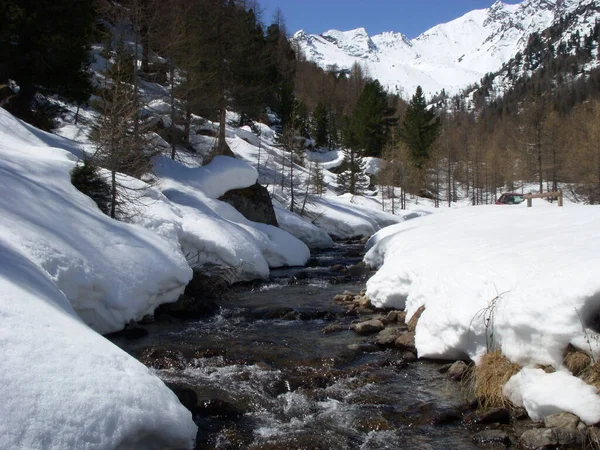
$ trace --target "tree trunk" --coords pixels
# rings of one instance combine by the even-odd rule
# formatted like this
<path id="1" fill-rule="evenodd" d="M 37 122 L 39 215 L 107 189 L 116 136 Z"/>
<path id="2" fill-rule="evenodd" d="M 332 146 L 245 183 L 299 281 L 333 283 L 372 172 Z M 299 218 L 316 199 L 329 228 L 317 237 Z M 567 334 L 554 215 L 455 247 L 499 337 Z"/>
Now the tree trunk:
<path id="1" fill-rule="evenodd" d="M 116 208 L 117 190 L 116 175 L 116 171 L 112 170 L 114 171 L 111 171 L 111 200 L 110 217 L 114 219 L 116 218 Z"/>

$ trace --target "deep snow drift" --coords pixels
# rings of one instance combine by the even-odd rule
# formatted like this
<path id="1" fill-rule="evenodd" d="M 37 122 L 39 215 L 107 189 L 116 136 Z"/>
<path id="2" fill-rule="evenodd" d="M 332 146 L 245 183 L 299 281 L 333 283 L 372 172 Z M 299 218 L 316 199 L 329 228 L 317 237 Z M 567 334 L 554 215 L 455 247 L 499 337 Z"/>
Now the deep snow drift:
<path id="1" fill-rule="evenodd" d="M 562 370 L 564 352 L 569 344 L 586 351 L 600 355 L 599 337 L 594 323 L 600 311 L 600 207 L 569 205 L 562 209 L 538 200 L 531 209 L 524 206 L 486 206 L 453 210 L 421 218 L 393 226 L 373 236 L 364 262 L 380 269 L 367 283 L 367 295 L 376 306 L 406 308 L 408 321 L 421 305 L 427 307 L 419 320 L 416 332 L 416 345 L 420 357 L 447 359 L 469 358 L 476 361 L 489 350 L 500 349 L 512 361 L 524 366 L 549 365 Z M 531 405 L 540 403 L 523 401 L 533 418 L 540 413 Z M 534 388 L 537 383 L 521 383 L 522 389 Z M 520 392 L 522 399 L 532 398 L 532 393 Z M 600 407 L 591 418 L 600 421 Z"/>
<path id="2" fill-rule="evenodd" d="M 117 330 L 130 320 L 140 318 L 162 302 L 175 300 L 191 276 L 191 271 L 177 246 L 140 227 L 116 222 L 103 215 L 89 198 L 78 192 L 70 183 L 69 172 L 75 165 L 73 156 L 64 150 L 48 147 L 47 142 L 60 143 L 60 139 L 31 130 L 0 108 L 0 170 L 2 185 L 0 201 L 0 394 L 3 399 L 0 405 L 0 447 L 38 449 L 90 448 L 99 449 L 130 448 L 191 448 L 197 431 L 190 414 L 167 387 L 144 366 L 90 329 L 79 317 L 102 332 Z"/>
<path id="3" fill-rule="evenodd" d="M 39 138 L 44 136 L 40 131 L 36 136 L 4 110 L 0 108 L 0 168 L 3 194 L 0 198 L 0 237 L 14 245 L 33 262 L 46 272 L 64 293 L 83 320 L 98 332 L 105 333 L 118 330 L 131 320 L 140 320 L 144 315 L 152 313 L 159 304 L 176 300 L 191 277 L 191 271 L 176 242 L 170 242 L 145 229 L 113 220 L 101 213 L 93 201 L 73 187 L 70 181 L 70 172 L 76 163 L 76 158 L 65 150 L 49 147 Z"/>

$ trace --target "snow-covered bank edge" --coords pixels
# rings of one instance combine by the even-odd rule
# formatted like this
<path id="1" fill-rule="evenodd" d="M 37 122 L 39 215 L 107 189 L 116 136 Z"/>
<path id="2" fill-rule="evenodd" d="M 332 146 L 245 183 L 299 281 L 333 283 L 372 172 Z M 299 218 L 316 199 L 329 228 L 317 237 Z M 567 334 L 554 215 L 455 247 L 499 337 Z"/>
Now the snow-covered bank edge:
<path id="1" fill-rule="evenodd" d="M 498 348 L 511 361 L 525 367 L 523 375 L 527 381 L 513 383 L 509 395 L 517 405 L 520 397 L 531 418 L 541 418 L 558 411 L 572 411 L 588 424 L 600 421 L 600 396 L 570 373 L 562 360 L 569 345 L 588 353 L 596 360 L 599 355 L 598 334 L 594 324 L 600 308 L 600 280 L 597 275 L 600 264 L 600 242 L 597 231 L 600 227 L 600 208 L 571 205 L 568 209 L 555 207 L 522 208 L 484 207 L 463 209 L 417 219 L 388 228 L 372 238 L 365 263 L 380 270 L 367 282 L 367 294 L 375 306 L 406 309 L 408 321 L 420 308 L 425 307 L 416 327 L 415 342 L 419 357 L 448 360 L 464 359 L 478 362 L 483 355 Z M 574 380 L 559 402 L 551 391 L 564 382 L 563 376 Z M 551 366 L 563 375 L 530 373 L 525 371 L 538 365 Z"/>

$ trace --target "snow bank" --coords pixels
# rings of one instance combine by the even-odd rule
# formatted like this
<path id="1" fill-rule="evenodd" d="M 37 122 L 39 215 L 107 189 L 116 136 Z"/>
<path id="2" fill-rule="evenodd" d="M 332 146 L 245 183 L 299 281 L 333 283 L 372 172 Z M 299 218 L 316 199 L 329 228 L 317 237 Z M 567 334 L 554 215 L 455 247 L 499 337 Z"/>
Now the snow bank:
<path id="1" fill-rule="evenodd" d="M 73 143 L 31 128 L 0 109 L 0 181 L 2 185 L 0 200 L 0 381 L 0 448 L 54 449 L 173 448 L 192 448 L 196 429 L 189 413 L 170 390 L 144 366 L 90 329 L 84 321 L 100 332 L 115 331 L 131 320 L 152 312 L 160 302 L 176 300 L 192 273 L 177 246 L 142 228 L 117 222 L 101 213 L 91 199 L 78 192 L 71 184 L 69 172 L 75 165 L 73 154 L 79 151 Z M 64 144 L 69 151 L 47 146 Z"/>
<path id="2" fill-rule="evenodd" d="M 145 315 L 153 312 L 159 304 L 176 300 L 191 277 L 191 271 L 176 243 L 167 242 L 148 230 L 112 220 L 100 212 L 92 200 L 75 189 L 70 182 L 70 170 L 75 166 L 74 157 L 64 150 L 42 146 L 41 131 L 33 136 L 25 126 L 0 108 L 0 168 L 3 194 L 0 198 L 0 236 L 18 246 L 19 250 L 47 273 L 69 300 L 73 307 L 86 323 L 102 334 L 118 330 L 131 320 L 139 320 Z M 48 136 L 50 143 L 60 138 Z"/>
<path id="3" fill-rule="evenodd" d="M 135 448 L 152 449 L 193 447 L 196 431 L 191 415 L 168 388 L 143 365 L 86 326 L 77 316 L 66 297 L 46 273 L 5 236 L 0 236 L 0 394 L 3 400 L 0 404 L 0 448 L 31 449 L 96 449 Z"/>
<path id="4" fill-rule="evenodd" d="M 188 167 L 176 161 L 166 157 L 161 157 L 156 160 L 154 166 L 156 175 L 161 178 L 172 179 L 193 189 L 201 190 L 207 198 L 217 198 L 223 196 L 228 190 L 243 188 L 254 185 L 258 177 L 257 171 L 251 166 L 243 161 L 225 156 L 215 156 L 208 166 L 198 167 Z"/>
<path id="5" fill-rule="evenodd" d="M 280 228 L 288 232 L 306 244 L 310 249 L 323 249 L 332 247 L 334 244 L 330 236 L 322 229 L 314 225 L 300 216 L 274 204 L 277 220 Z"/>
<path id="6" fill-rule="evenodd" d="M 528 208 L 492 206 L 460 209 L 417 219 L 395 226 L 392 233 L 377 241 L 364 258 L 367 264 L 381 268 L 367 284 L 367 294 L 376 306 L 407 307 L 407 320 L 423 304 L 427 308 L 420 319 L 416 335 L 416 342 L 420 357 L 453 358 L 469 357 L 476 360 L 487 351 L 490 345 L 501 350 L 510 360 L 522 365 L 549 364 L 559 368 L 562 364 L 563 352 L 569 343 L 584 350 L 589 349 L 582 326 L 587 328 L 588 337 L 597 335 L 590 328 L 600 309 L 600 279 L 597 275 L 600 265 L 600 207 L 540 207 Z"/>
<path id="7" fill-rule="evenodd" d="M 535 421 L 542 421 L 545 417 L 562 412 L 569 412 L 577 416 L 588 425 L 593 425 L 600 422 L 600 396 L 598 396 L 595 388 L 565 372 L 546 373 L 540 369 L 525 368 L 511 378 L 504 388 L 503 393 L 515 405 L 525 407 L 531 419 Z"/>
<path id="8" fill-rule="evenodd" d="M 308 161 L 320 163 L 322 168 L 328 170 L 334 169 L 338 167 L 342 164 L 344 157 L 342 150 L 333 150 L 325 152 L 306 151 L 306 157 Z"/>
<path id="9" fill-rule="evenodd" d="M 375 200 L 365 197 L 347 194 L 337 197 L 329 196 L 316 199 L 313 206 L 316 217 L 313 223 L 326 231 L 329 235 L 339 239 L 345 239 L 370 236 L 385 227 L 399 222 L 403 220 L 401 216 L 392 215 L 381 210 L 381 206 Z"/>
<path id="10" fill-rule="evenodd" d="M 215 199 L 231 189 L 246 187 L 256 183 L 257 171 L 243 161 L 228 157 L 215 157 L 209 165 L 196 168 L 186 167 L 178 162 L 163 158 L 156 162 L 156 173 L 161 177 L 157 187 L 163 195 L 154 198 L 164 203 L 163 194 L 168 200 L 169 208 L 165 209 L 148 201 L 145 210 L 138 219 L 145 226 L 153 229 L 162 228 L 165 223 L 176 223 L 175 231 L 190 264 L 195 267 L 211 264 L 233 268 L 233 281 L 242 281 L 268 277 L 271 268 L 275 267 L 304 265 L 311 255 L 308 246 L 280 228 L 249 221 L 230 205 Z"/>
<path id="11" fill-rule="evenodd" d="M 541 202 L 532 208 L 497 206 L 465 208 L 420 218 L 396 225 L 375 236 L 364 262 L 380 269 L 367 283 L 367 294 L 375 306 L 406 308 L 408 321 L 421 305 L 426 307 L 418 322 L 415 341 L 419 356 L 443 359 L 471 358 L 475 362 L 489 350 L 500 349 L 510 360 L 523 366 L 550 365 L 562 371 L 564 352 L 569 344 L 598 356 L 600 352 L 597 318 L 600 311 L 600 207 L 571 205 L 567 207 L 547 206 Z M 551 374 L 526 369 L 508 384 L 507 392 L 516 403 L 524 405 L 535 420 L 559 411 L 571 411 L 589 424 L 600 421 L 600 402 L 595 390 L 566 372 Z"/>

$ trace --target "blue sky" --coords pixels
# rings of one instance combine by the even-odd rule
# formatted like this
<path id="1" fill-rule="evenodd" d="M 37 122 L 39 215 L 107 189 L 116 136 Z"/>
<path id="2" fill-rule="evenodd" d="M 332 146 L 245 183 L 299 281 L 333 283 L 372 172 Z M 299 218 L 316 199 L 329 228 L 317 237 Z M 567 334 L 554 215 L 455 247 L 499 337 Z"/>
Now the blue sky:
<path id="1" fill-rule="evenodd" d="M 452 20 L 474 9 L 483 9 L 492 5 L 495 0 L 258 0 L 264 11 L 263 22 L 270 23 L 277 8 L 282 10 L 289 34 L 302 29 L 312 34 L 318 34 L 330 29 L 348 30 L 364 26 L 371 36 L 384 31 L 402 32 L 411 39 L 435 25 Z M 505 0 L 504 3 L 520 3 L 520 0 Z"/>

